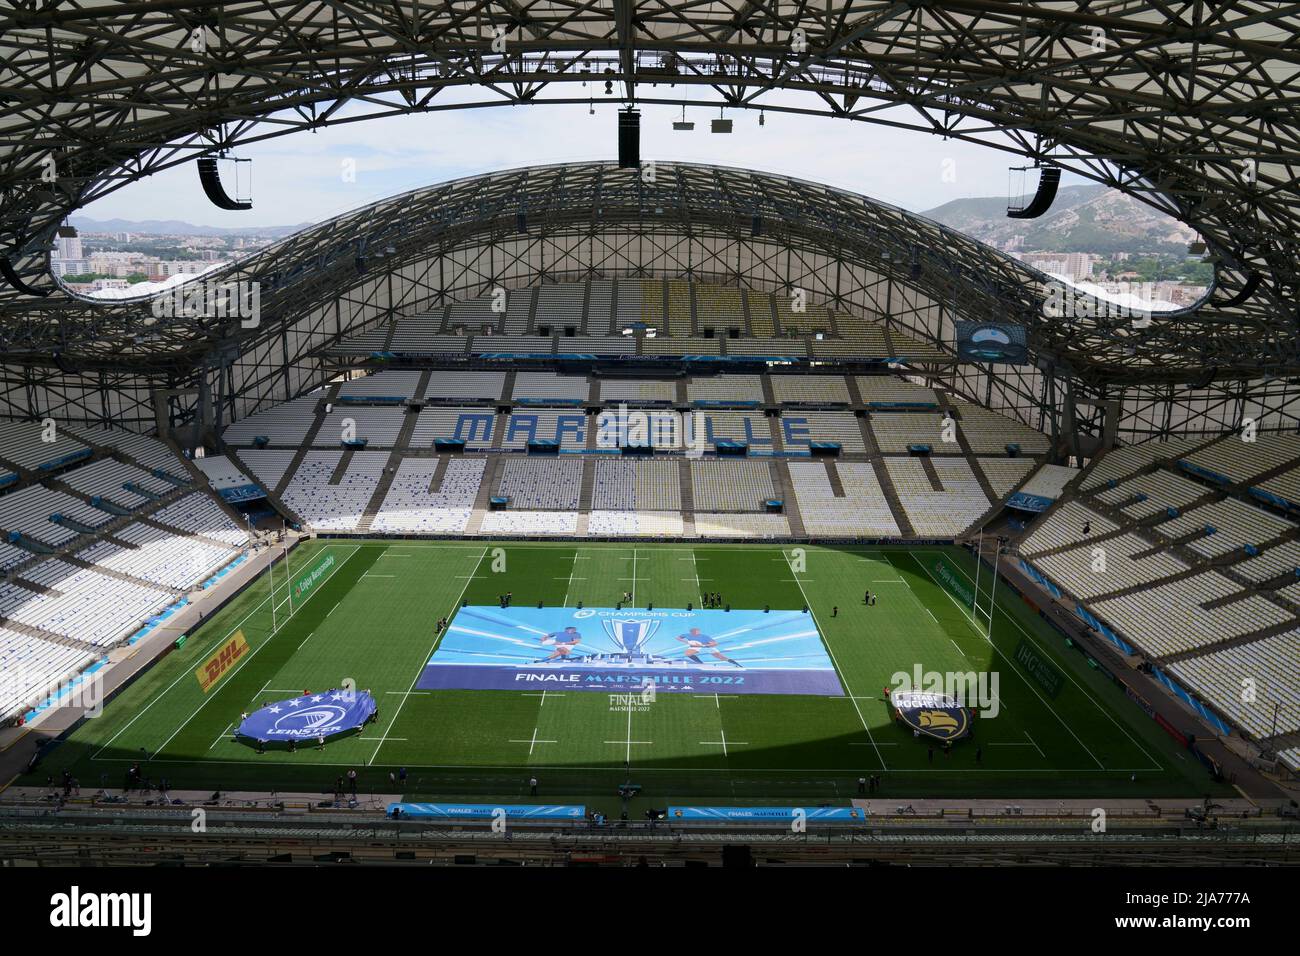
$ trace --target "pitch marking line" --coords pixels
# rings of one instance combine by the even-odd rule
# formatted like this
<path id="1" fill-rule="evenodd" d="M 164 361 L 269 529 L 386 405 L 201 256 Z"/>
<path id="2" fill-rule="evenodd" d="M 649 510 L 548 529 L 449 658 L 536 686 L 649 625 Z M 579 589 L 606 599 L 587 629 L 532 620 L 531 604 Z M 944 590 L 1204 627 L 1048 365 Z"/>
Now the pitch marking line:
<path id="1" fill-rule="evenodd" d="M 233 726 L 234 724 L 228 723 L 221 733 L 217 737 L 208 748 L 209 752 L 211 750 L 223 739 Z"/>
<path id="2" fill-rule="evenodd" d="M 428 652 L 422 657 L 409 686 L 402 700 L 398 705 L 390 721 L 366 765 L 371 766 L 387 738 L 388 733 L 394 726 L 406 701 L 414 693 L 414 687 L 426 664 L 432 656 L 445 632 L 436 636 Z M 467 580 L 459 596 L 453 603 L 453 610 L 460 605 L 468 588 Z M 475 571 L 477 575 L 478 568 L 488 552 L 489 548 L 485 544 L 476 563 Z"/>
<path id="3" fill-rule="evenodd" d="M 830 644 L 823 639 L 823 643 L 848 696 L 849 696 L 861 723 L 869 738 L 881 763 L 883 769 L 888 769 L 878 747 L 875 747 L 875 739 L 848 684 L 843 672 L 840 668 Z M 815 625 L 820 634 L 821 630 L 816 618 L 816 613 L 808 599 L 787 552 L 782 550 L 782 554 L 785 558 L 792 574 L 796 576 L 796 581 L 805 605 L 809 607 L 809 612 L 812 616 Z"/>
<path id="4" fill-rule="evenodd" d="M 976 621 L 955 598 L 941 585 L 922 561 L 912 551 L 907 552 L 918 565 L 922 568 L 943 594 L 949 598 L 980 636 L 984 638 L 993 650 L 1010 664 L 1014 665 L 1014 661 L 986 636 L 981 633 Z M 1033 686 L 1031 682 L 1022 678 L 1022 682 L 1026 685 L 1088 754 L 1101 769 L 1105 769 L 1104 765 L 1042 695 Z"/>
<path id="5" fill-rule="evenodd" d="M 573 581 L 575 580 L 574 575 L 576 573 L 577 555 L 577 548 L 574 551 L 574 558 L 570 573 L 562 606 L 567 607 L 568 596 L 571 591 Z M 579 580 L 586 580 L 584 578 Z"/>
<path id="6" fill-rule="evenodd" d="M 733 746 L 749 746 L 748 742 L 734 741 L 727 741 L 725 734 L 720 727 L 720 735 L 721 739 L 718 741 L 702 741 L 698 744 L 705 746 L 715 746 L 720 745 L 723 750 L 724 757 L 728 756 L 728 745 Z"/>
<path id="7" fill-rule="evenodd" d="M 556 740 L 537 739 L 538 728 L 535 727 L 531 738 L 527 740 L 515 739 L 509 739 L 508 742 L 520 744 L 525 743 L 529 744 L 529 755 L 532 755 L 537 744 L 548 744 L 557 743 Z"/>
<path id="8" fill-rule="evenodd" d="M 1066 678 L 1078 688 L 1090 702 L 1116 726 L 1142 753 L 1154 766 L 1145 769 L 1163 771 L 1164 767 L 1160 765 L 1118 720 L 1112 713 L 1100 704 L 1075 678 L 1069 669 L 1063 669 Z M 1020 622 L 994 601 L 995 608 L 1021 632 L 1041 654 L 1047 654 L 1037 640 L 1022 626 Z M 969 581 L 974 581 L 965 570 L 954 564 L 957 571 Z"/>
<path id="9" fill-rule="evenodd" d="M 139 711 L 96 752 L 90 759 L 93 761 L 98 760 L 101 754 L 124 732 L 156 703 L 165 696 L 178 684 L 184 679 L 193 673 L 187 669 L 180 674 L 171 684 L 155 697 Z M 225 634 L 221 640 L 226 640 L 248 621 L 267 601 L 273 601 L 275 594 L 274 588 L 268 596 L 251 609 L 248 614 L 235 625 Z M 334 576 L 338 569 L 358 551 L 362 548 L 358 544 L 343 560 L 325 580 L 327 581 Z M 263 641 L 264 642 L 245 659 L 245 662 L 253 656 L 274 636 L 274 632 Z M 314 588 L 306 600 L 310 600 L 313 595 L 319 592 L 320 589 Z M 318 554 L 333 546 L 327 546 L 319 550 Z M 163 749 L 161 747 L 154 751 L 155 755 Z M 296 608 L 290 612 L 290 617 L 296 612 Z M 200 704 L 201 709 L 204 704 Z M 193 713 L 190 718 L 186 719 L 192 719 Z M 303 605 L 300 603 L 299 608 Z"/>

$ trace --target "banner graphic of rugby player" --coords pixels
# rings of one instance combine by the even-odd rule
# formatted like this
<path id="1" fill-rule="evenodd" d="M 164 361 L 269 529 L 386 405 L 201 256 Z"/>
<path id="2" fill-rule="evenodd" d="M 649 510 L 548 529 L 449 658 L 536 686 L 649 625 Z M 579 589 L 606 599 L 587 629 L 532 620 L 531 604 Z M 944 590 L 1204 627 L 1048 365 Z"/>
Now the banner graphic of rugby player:
<path id="1" fill-rule="evenodd" d="M 843 695 L 843 689 L 811 616 L 799 611 L 720 610 L 577 608 L 501 608 L 492 605 L 460 608 L 416 684 L 421 689 L 587 690 L 621 695 L 642 692 L 652 685 L 656 694 L 682 693 Z"/>

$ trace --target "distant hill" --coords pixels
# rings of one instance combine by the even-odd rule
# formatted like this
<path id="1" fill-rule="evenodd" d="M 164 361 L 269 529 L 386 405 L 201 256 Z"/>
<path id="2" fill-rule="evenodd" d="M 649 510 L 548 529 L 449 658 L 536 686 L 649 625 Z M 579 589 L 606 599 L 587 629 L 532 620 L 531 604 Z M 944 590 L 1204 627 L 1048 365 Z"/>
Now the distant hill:
<path id="1" fill-rule="evenodd" d="M 229 228 L 198 225 L 176 220 L 150 220 L 136 221 L 117 218 L 105 220 L 97 220 L 82 216 L 73 215 L 69 221 L 81 232 L 125 232 L 142 235 L 229 236 L 241 236 L 275 238 L 286 236 L 307 227 L 308 223 L 286 226 L 254 226 Z"/>
<path id="2" fill-rule="evenodd" d="M 1185 254 L 1187 245 L 1196 235 L 1194 230 L 1125 194 L 1098 184 L 1085 184 L 1062 187 L 1049 211 L 1037 220 L 1015 220 L 1006 218 L 1006 197 L 989 197 L 954 200 L 921 214 L 983 242 L 1003 248 L 1017 236 L 1024 236 L 1020 249 L 1028 251 L 1083 252 L 1105 255 L 1123 252 L 1134 254 L 1152 253 Z"/>

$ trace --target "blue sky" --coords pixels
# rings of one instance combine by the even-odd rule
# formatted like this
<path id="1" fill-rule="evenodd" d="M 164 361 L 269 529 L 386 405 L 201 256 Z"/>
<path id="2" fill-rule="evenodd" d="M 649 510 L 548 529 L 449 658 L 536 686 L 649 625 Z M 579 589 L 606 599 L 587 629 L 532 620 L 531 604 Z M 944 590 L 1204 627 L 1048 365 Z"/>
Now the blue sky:
<path id="1" fill-rule="evenodd" d="M 617 102 L 596 100 L 594 116 L 585 105 L 509 106 L 372 120 L 280 137 L 236 150 L 237 155 L 252 158 L 252 211 L 230 212 L 214 208 L 202 194 L 193 165 L 186 164 L 124 188 L 79 211 L 93 219 L 179 219 L 197 224 L 228 227 L 286 225 L 318 221 L 408 189 L 486 171 L 547 163 L 615 159 Z M 728 111 L 735 133 L 725 136 L 709 132 L 709 120 L 720 115 L 717 107 L 686 110 L 697 126 L 692 132 L 672 131 L 670 123 L 680 117 L 680 107 L 642 107 L 642 158 L 734 165 L 795 176 L 852 190 L 918 212 L 956 198 L 1007 195 L 1009 166 L 1023 164 L 1021 157 L 995 149 L 877 125 L 769 112 L 761 128 L 757 111 Z M 344 162 L 355 164 L 355 181 L 344 180 Z M 914 116 L 909 109 L 890 110 L 900 120 Z"/>

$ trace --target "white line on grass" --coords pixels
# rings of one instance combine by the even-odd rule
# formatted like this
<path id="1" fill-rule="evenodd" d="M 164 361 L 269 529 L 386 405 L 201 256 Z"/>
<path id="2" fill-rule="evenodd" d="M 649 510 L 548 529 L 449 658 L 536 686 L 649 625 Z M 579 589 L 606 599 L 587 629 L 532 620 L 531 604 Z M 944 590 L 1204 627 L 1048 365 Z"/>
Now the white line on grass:
<path id="1" fill-rule="evenodd" d="M 91 758 L 92 761 L 99 759 L 100 756 L 113 742 L 156 703 L 170 692 L 175 686 L 192 673 L 187 669 L 180 674 L 171 684 L 136 713 L 134 717 L 110 738 Z M 274 599 L 275 592 L 273 588 L 268 596 L 251 609 L 248 614 L 226 633 L 221 640 L 226 640 L 238 630 L 265 604 L 269 601 Z M 349 559 L 362 547 L 358 545 L 345 557 L 343 562 L 340 562 L 339 567 Z M 274 631 L 249 657 L 245 659 L 245 663 L 249 659 L 274 636 Z M 337 572 L 338 568 L 331 572 L 330 578 Z M 161 747 L 154 751 L 155 755 L 163 749 Z M 317 593 L 317 589 L 313 589 L 312 594 Z M 327 549 L 322 548 L 318 554 Z M 308 601 L 312 595 L 308 594 Z M 204 705 L 200 704 L 200 709 Z"/>
<path id="2" fill-rule="evenodd" d="M 394 714 L 366 765 L 372 765 L 388 734 L 395 724 L 405 703 L 407 698 L 413 694 L 413 689 L 425 666 L 433 654 L 445 631 L 436 636 L 432 645 L 429 650 L 421 659 L 405 695 L 395 710 Z M 467 580 L 459 595 L 453 604 L 453 609 L 459 605 L 469 587 Z M 488 546 L 484 546 L 476 563 L 475 574 L 488 551 Z"/>
<path id="3" fill-rule="evenodd" d="M 948 597 L 967 619 L 976 632 L 990 645 L 996 653 L 1006 659 L 1009 664 L 1014 664 L 1011 658 L 993 643 L 991 639 L 982 632 L 976 621 L 956 599 L 946 590 L 914 552 L 907 552 L 926 573 L 944 595 Z M 1038 691 L 1027 678 L 1024 683 L 1039 699 L 1097 764 L 1099 768 L 1105 769 L 1104 765 L 1079 737 L 1070 726 Z"/>
<path id="4" fill-rule="evenodd" d="M 576 570 L 577 556 L 577 550 L 575 547 L 574 554 L 574 558 L 566 589 L 564 600 L 562 606 L 566 608 L 569 594 L 570 593 Z"/>
<path id="5" fill-rule="evenodd" d="M 883 769 L 888 769 L 879 748 L 875 746 L 875 740 L 848 683 L 843 672 L 840 668 L 828 641 L 823 638 L 823 642 L 838 674 L 845 691 L 850 698 L 854 708 L 871 742 Z M 820 633 L 820 626 L 816 619 L 816 613 L 808 599 L 802 584 L 798 579 L 792 563 L 789 559 L 789 554 L 782 549 L 782 554 L 785 558 L 792 574 L 796 576 L 796 580 L 803 600 L 813 618 L 814 624 Z"/>
<path id="6" fill-rule="evenodd" d="M 1129 732 L 1117 718 L 1089 693 L 1087 689 L 1075 679 L 1069 669 L 1063 669 L 1066 678 L 1078 688 L 1091 703 L 1103 714 L 1152 762 L 1153 766 L 1145 769 L 1163 770 L 1164 769 Z M 1021 632 L 1041 654 L 1051 657 L 1016 618 L 995 602 L 994 607 Z M 970 575 L 954 562 L 955 569 L 969 581 L 973 581 Z"/>
<path id="7" fill-rule="evenodd" d="M 212 743 L 209 748 L 209 751 L 215 747 L 217 743 L 223 739 L 230 730 L 233 725 L 229 722 L 223 730 Z"/>

